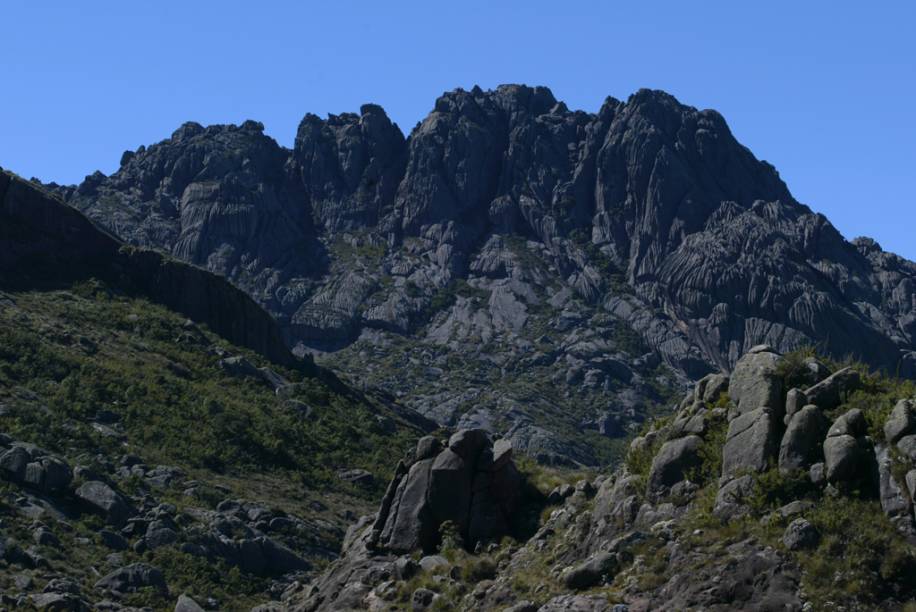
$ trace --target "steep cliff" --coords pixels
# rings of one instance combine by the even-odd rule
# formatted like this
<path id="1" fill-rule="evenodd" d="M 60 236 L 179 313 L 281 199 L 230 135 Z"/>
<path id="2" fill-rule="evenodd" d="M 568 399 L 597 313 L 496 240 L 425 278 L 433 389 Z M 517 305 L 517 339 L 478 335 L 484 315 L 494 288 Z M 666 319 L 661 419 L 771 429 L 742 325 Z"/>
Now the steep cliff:
<path id="1" fill-rule="evenodd" d="M 280 330 L 270 316 L 247 295 L 213 273 L 178 261 L 153 251 L 127 246 L 94 225 L 80 213 L 35 185 L 5 172 L 0 172 L 0 286 L 21 288 L 45 287 L 92 276 L 114 281 L 120 289 L 138 294 L 204 324 L 231 342 L 255 350 L 277 364 L 292 365 L 294 358 L 284 343 Z"/>
<path id="2" fill-rule="evenodd" d="M 685 106 L 664 92 L 641 90 L 624 102 L 609 98 L 596 114 L 570 110 L 545 88 L 507 85 L 492 91 L 458 90 L 444 94 L 407 139 L 377 105 L 365 105 L 358 114 L 304 117 L 291 152 L 275 144 L 253 120 L 237 127 L 185 124 L 166 141 L 123 155 L 121 168 L 111 176 L 93 175 L 77 188 L 57 188 L 75 206 L 131 243 L 159 248 L 230 278 L 276 316 L 290 345 L 302 352 L 319 350 L 322 360 L 371 384 L 384 387 L 440 423 L 514 432 L 513 442 L 540 457 L 589 463 L 603 455 L 601 436 L 614 436 L 659 404 L 671 390 L 712 371 L 728 371 L 744 351 L 763 341 L 783 351 L 810 344 L 833 356 L 853 355 L 890 372 L 913 375 L 916 339 L 916 266 L 864 239 L 848 243 L 823 216 L 796 202 L 776 171 L 737 142 L 719 113 Z"/>

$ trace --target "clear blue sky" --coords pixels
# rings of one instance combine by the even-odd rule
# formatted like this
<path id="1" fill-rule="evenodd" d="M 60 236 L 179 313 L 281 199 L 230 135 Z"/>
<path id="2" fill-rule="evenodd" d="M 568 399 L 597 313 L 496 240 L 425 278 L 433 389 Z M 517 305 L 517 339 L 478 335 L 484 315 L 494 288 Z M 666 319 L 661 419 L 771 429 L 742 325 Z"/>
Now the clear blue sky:
<path id="1" fill-rule="evenodd" d="M 546 85 L 572 108 L 596 111 L 607 94 L 624 99 L 639 87 L 664 88 L 689 105 L 720 110 L 741 142 L 777 167 L 799 200 L 826 214 L 846 236 L 871 235 L 885 247 L 916 260 L 916 112 L 916 2 L 771 1 L 767 2 L 592 2 L 560 1 L 360 2 L 110 1 L 7 1 L 3 3 L 0 54 L 4 85 L 0 99 L 0 164 L 25 176 L 72 184 L 94 170 L 115 171 L 122 151 L 165 139 L 181 122 L 224 123 L 257 118 L 282 145 L 290 146 L 303 113 L 353 112 L 365 101 L 381 104 L 406 133 L 432 108 L 435 97 L 447 89 L 514 82 Z"/>

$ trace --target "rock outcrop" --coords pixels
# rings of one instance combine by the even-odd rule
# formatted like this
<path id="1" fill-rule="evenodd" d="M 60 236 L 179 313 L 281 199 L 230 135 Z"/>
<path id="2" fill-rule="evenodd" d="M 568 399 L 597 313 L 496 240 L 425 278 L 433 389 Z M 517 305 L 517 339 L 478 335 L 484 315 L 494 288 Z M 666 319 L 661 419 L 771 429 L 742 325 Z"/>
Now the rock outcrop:
<path id="1" fill-rule="evenodd" d="M 510 442 L 501 439 L 492 444 L 483 429 L 457 431 L 440 450 L 438 441 L 429 437 L 419 440 L 412 464 L 398 467 L 375 521 L 373 546 L 380 550 L 403 553 L 415 550 L 433 551 L 439 545 L 442 525 L 451 521 L 467 546 L 472 548 L 479 542 L 497 540 L 508 532 L 521 492 L 521 477 L 512 461 L 512 448 Z"/>
<path id="2" fill-rule="evenodd" d="M 401 463 L 379 514 L 355 525 L 340 558 L 315 582 L 287 597 L 288 609 L 322 610 L 436 606 L 459 610 L 498 609 L 548 612 L 554 610 L 794 610 L 844 608 L 897 609 L 916 593 L 911 577 L 916 565 L 916 518 L 912 496 L 916 485 L 916 462 L 887 450 L 910 432 L 912 400 L 900 400 L 893 409 L 868 403 L 883 395 L 868 396 L 877 388 L 908 389 L 899 382 L 870 378 L 859 394 L 851 395 L 863 382 L 858 369 L 840 369 L 834 374 L 814 357 L 804 361 L 815 366 L 804 395 L 812 399 L 783 422 L 781 410 L 792 390 L 784 392 L 784 378 L 798 358 L 782 356 L 770 347 L 758 347 L 741 359 L 731 377 L 710 374 L 680 401 L 673 417 L 658 421 L 632 442 L 625 466 L 611 474 L 557 486 L 545 499 L 554 506 L 543 512 L 539 528 L 525 540 L 502 545 L 475 546 L 473 555 L 425 546 L 415 526 L 397 549 L 376 544 L 391 536 L 378 530 L 405 509 L 412 526 L 425 524 L 440 499 L 467 504 L 467 483 L 450 476 L 447 496 L 431 485 L 437 465 L 449 465 L 457 457 L 484 444 L 483 432 L 459 431 L 446 449 L 433 437 L 419 441 L 411 466 Z M 880 444 L 870 440 L 877 420 L 887 434 Z M 848 557 L 831 553 L 839 543 L 857 547 Z M 857 585 L 835 581 L 840 571 Z M 864 409 L 848 408 L 847 399 L 865 405 Z M 462 518 L 440 516 L 463 526 Z M 417 563 L 408 554 L 427 554 Z"/>

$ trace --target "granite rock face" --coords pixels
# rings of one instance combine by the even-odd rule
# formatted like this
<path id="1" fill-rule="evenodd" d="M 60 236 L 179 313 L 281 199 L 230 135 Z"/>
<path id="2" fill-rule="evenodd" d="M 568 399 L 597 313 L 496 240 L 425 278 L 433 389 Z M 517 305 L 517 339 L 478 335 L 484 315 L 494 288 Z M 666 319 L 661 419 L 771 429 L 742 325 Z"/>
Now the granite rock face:
<path id="1" fill-rule="evenodd" d="M 624 102 L 609 97 L 595 114 L 569 109 L 546 88 L 508 85 L 492 90 L 456 90 L 439 97 L 428 116 L 406 137 L 377 105 L 364 105 L 359 112 L 302 119 L 292 151 L 279 146 L 252 120 L 238 126 L 183 125 L 169 139 L 127 154 L 113 175 L 94 174 L 78 187 L 57 187 L 72 205 L 132 244 L 155 247 L 229 278 L 277 318 L 288 344 L 300 352 L 318 351 L 326 363 L 401 397 L 403 402 L 445 426 L 481 426 L 494 433 L 521 432 L 516 447 L 535 441 L 531 453 L 559 463 L 595 463 L 595 452 L 556 432 L 595 430 L 608 437 L 624 435 L 650 405 L 668 400 L 654 391 L 659 364 L 668 367 L 670 388 L 678 390 L 709 372 L 729 372 L 750 348 L 765 343 L 780 353 L 811 343 L 836 356 L 855 355 L 875 366 L 908 376 L 916 371 L 916 266 L 864 238 L 848 243 L 824 217 L 796 201 L 775 170 L 737 142 L 719 113 L 685 106 L 664 92 L 641 90 Z M 552 382 L 537 408 L 517 408 L 527 389 L 546 378 Z M 556 428 L 530 416 L 549 412 L 569 421 Z M 560 448 L 546 448 L 536 432 L 546 427 Z M 567 418 L 573 399 L 587 414 Z"/>
<path id="2" fill-rule="evenodd" d="M 397 469 L 375 521 L 373 547 L 380 550 L 404 553 L 419 549 L 428 552 L 434 551 L 440 542 L 442 524 L 451 522 L 466 545 L 472 548 L 479 542 L 493 541 L 509 533 L 512 516 L 521 495 L 521 477 L 512 461 L 512 446 L 507 440 L 490 441 L 483 429 L 457 431 L 440 452 L 430 444 L 430 438 L 421 439 L 416 451 L 414 462 L 408 467 Z"/>

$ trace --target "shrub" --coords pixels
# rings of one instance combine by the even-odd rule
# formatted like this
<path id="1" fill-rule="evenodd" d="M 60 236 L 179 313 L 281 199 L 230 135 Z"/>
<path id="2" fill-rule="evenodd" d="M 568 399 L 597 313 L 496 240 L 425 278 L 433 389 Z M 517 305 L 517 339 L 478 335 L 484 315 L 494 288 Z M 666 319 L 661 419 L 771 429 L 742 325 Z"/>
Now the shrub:
<path id="1" fill-rule="evenodd" d="M 810 346 L 806 346 L 790 352 L 783 355 L 776 368 L 777 375 L 782 379 L 784 389 L 789 389 L 795 387 L 806 387 L 811 381 L 811 372 L 808 368 L 806 362 L 807 360 L 816 356 L 814 347 Z"/>
<path id="2" fill-rule="evenodd" d="M 825 609 L 830 601 L 834 606 L 847 605 L 855 609 L 893 597 L 904 602 L 916 595 L 916 559 L 913 552 L 884 514 L 877 501 L 842 498 L 824 498 L 809 515 L 809 519 L 822 534 L 822 541 L 816 550 L 798 555 L 803 571 L 803 586 L 816 608 Z"/>

